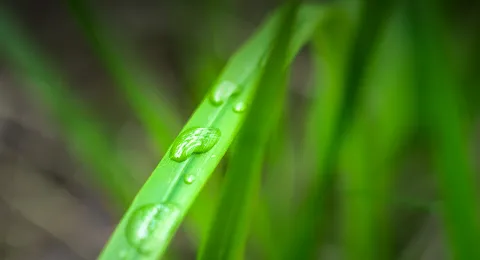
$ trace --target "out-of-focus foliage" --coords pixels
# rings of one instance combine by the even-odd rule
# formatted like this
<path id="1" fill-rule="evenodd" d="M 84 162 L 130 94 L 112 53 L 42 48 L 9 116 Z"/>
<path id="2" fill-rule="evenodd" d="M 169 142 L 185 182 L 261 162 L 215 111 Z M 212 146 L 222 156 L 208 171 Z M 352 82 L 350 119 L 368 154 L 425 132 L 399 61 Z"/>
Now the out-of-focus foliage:
<path id="1" fill-rule="evenodd" d="M 478 156 L 479 88 L 480 5 L 474 1 L 352 0 L 297 2 L 298 10 L 283 2 L 208 1 L 204 4 L 184 0 L 167 3 L 132 4 L 138 12 L 104 1 L 69 0 L 65 5 L 50 4 L 83 47 L 71 47 L 64 58 L 33 28 L 46 28 L 60 39 L 68 38 L 50 26 L 33 24 L 33 12 L 12 1 L 0 4 L 0 171 L 0 183 L 41 195 L 43 199 L 18 195 L 1 185 L 0 209 L 10 209 L 8 217 L 20 212 L 25 220 L 65 245 L 77 259 L 96 258 L 121 214 L 125 214 L 102 254 L 102 259 L 156 259 L 168 248 L 165 259 L 467 259 L 480 259 L 480 229 Z M 0 259 L 16 259 L 14 253 L 17 229 L 1 229 Z M 15 90 L 37 111 L 28 120 L 12 111 Z M 72 58 L 87 52 L 96 66 L 76 79 L 75 68 L 83 65 Z M 138 35 L 149 26 L 152 45 L 144 44 Z M 23 161 L 44 174 L 28 173 L 19 166 Z M 85 77 L 110 79 L 90 87 Z M 101 240 L 92 242 L 99 225 L 105 228 Z M 77 228 L 68 228 L 61 223 L 83 223 Z M 107 224 L 95 222 L 94 214 L 101 215 Z M 120 25 L 122 19 L 131 20 L 130 27 Z M 63 149 L 43 149 L 47 143 Z M 168 36 L 158 36 L 162 27 Z"/>

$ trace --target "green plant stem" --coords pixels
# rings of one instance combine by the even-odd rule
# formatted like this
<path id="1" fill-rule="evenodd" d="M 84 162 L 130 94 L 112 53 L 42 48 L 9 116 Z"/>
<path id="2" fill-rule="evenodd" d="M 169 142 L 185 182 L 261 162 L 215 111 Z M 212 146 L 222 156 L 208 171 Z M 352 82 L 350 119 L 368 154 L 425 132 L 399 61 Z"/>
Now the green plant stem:
<path id="1" fill-rule="evenodd" d="M 297 4 L 285 10 L 283 21 L 277 29 L 278 35 L 274 42 L 274 46 L 265 66 L 264 72 L 259 82 L 259 87 L 253 101 L 244 125 L 238 137 L 234 152 L 228 168 L 221 198 L 208 235 L 199 254 L 199 259 L 242 259 L 249 227 L 251 210 L 254 206 L 254 200 L 258 195 L 260 184 L 262 163 L 268 137 L 280 115 L 279 108 L 283 107 L 283 102 L 286 93 L 284 65 L 286 61 L 288 46 L 290 41 L 292 26 L 296 12 Z"/>
<path id="2" fill-rule="evenodd" d="M 135 198 L 129 209 L 123 217 L 101 255 L 99 259 L 117 259 L 125 254 L 130 258 L 145 259 L 158 259 L 164 252 L 190 206 L 210 175 L 218 164 L 233 140 L 245 117 L 245 113 L 238 113 L 233 111 L 233 106 L 239 102 L 250 104 L 255 92 L 260 71 L 259 66 L 261 58 L 268 53 L 268 48 L 275 37 L 275 29 L 281 21 L 277 11 L 252 39 L 235 54 L 217 80 L 210 94 L 200 105 L 185 126 L 179 138 L 174 145 L 181 145 L 186 131 L 196 128 L 215 129 L 218 140 L 201 154 L 196 154 L 186 157 L 184 161 L 172 160 L 173 146 L 169 150 Z M 316 5 L 303 6 L 299 11 L 300 19 L 295 22 L 295 36 L 288 50 L 288 62 L 292 60 L 300 48 L 310 36 L 317 26 L 323 10 Z M 211 101 L 218 88 L 226 84 L 239 86 L 240 93 L 226 100 L 220 104 L 216 104 Z M 155 212 L 155 219 L 144 219 L 138 216 L 143 214 L 145 207 L 150 207 Z M 141 231 L 141 225 L 154 225 L 150 233 L 135 233 Z M 195 181 L 187 183 L 183 180 L 190 175 L 195 176 Z M 147 252 L 140 247 L 156 245 Z M 211 142 L 207 137 L 204 142 Z"/>

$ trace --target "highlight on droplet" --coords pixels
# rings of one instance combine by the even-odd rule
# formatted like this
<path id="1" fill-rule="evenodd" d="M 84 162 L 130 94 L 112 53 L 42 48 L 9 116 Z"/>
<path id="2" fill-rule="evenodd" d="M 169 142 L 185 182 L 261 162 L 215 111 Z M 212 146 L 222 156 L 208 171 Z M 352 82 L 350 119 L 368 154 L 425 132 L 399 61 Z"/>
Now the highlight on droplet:
<path id="1" fill-rule="evenodd" d="M 184 182 L 187 184 L 193 184 L 191 183 L 195 182 L 196 178 L 196 176 L 192 174 L 187 174 L 184 179 Z"/>
<path id="2" fill-rule="evenodd" d="M 225 80 L 216 85 L 212 92 L 210 96 L 210 100 L 213 105 L 218 106 L 222 104 L 232 96 L 239 93 L 240 90 L 238 85 L 230 81 L 226 80 Z"/>
<path id="3" fill-rule="evenodd" d="M 244 102 L 240 102 L 236 103 L 233 107 L 233 111 L 237 113 L 241 113 L 245 111 L 246 109 L 246 103 Z"/>
<path id="4" fill-rule="evenodd" d="M 157 249 L 159 244 L 166 239 L 168 239 L 168 233 L 164 229 L 165 227 L 174 226 L 174 223 L 180 215 L 178 208 L 171 204 L 150 204 L 142 206 L 137 209 L 132 213 L 126 226 L 125 232 L 128 243 L 138 252 L 142 254 L 149 254 Z"/>
<path id="5" fill-rule="evenodd" d="M 217 143 L 221 135 L 220 129 L 214 128 L 204 128 L 199 127 L 195 128 L 191 128 L 186 130 L 179 135 L 174 142 L 170 151 L 170 158 L 175 161 L 180 162 L 184 161 L 194 154 L 199 154 L 207 152 Z"/>

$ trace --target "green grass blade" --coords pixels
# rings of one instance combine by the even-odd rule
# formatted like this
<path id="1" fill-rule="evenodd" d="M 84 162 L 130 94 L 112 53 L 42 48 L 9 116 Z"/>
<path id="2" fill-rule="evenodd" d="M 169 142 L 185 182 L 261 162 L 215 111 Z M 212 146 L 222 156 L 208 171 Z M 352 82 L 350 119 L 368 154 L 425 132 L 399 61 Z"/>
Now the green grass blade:
<path id="1" fill-rule="evenodd" d="M 157 259 L 162 255 L 190 206 L 210 175 L 218 164 L 233 140 L 245 117 L 241 104 L 250 104 L 254 94 L 260 70 L 261 59 L 268 52 L 270 44 L 275 36 L 275 29 L 281 21 L 277 11 L 253 38 L 246 43 L 231 59 L 208 95 L 196 110 L 164 157 L 140 191 L 117 227 L 101 255 L 99 259 L 117 259 L 121 257 L 128 259 Z M 317 6 L 303 6 L 299 12 L 300 19 L 295 22 L 295 39 L 289 47 L 288 60 L 290 61 L 314 30 L 323 10 Z"/>
<path id="2" fill-rule="evenodd" d="M 352 120 L 366 67 L 365 63 L 369 61 L 371 53 L 375 50 L 377 39 L 391 11 L 394 0 L 384 1 L 370 0 L 362 2 L 358 20 L 358 24 L 351 35 L 351 25 L 348 21 L 352 17 L 350 12 L 343 15 L 342 32 L 329 31 L 333 34 L 334 39 L 320 39 L 328 44 L 334 44 L 333 40 L 337 39 L 339 46 L 332 45 L 330 53 L 334 57 L 327 57 L 328 74 L 331 85 L 324 86 L 323 96 L 317 106 L 313 108 L 313 113 L 316 117 L 312 127 L 317 130 L 318 136 L 312 140 L 317 145 L 313 154 L 317 156 L 315 170 L 304 205 L 299 210 L 299 217 L 295 222 L 297 226 L 289 256 L 304 259 L 314 258 L 317 252 L 317 246 L 322 236 L 319 228 L 328 221 L 321 218 L 333 215 L 324 212 L 327 199 L 333 191 L 333 177 L 332 173 L 335 169 L 338 155 L 338 147 Z M 339 8 L 350 8 L 356 6 L 339 6 Z M 327 99 L 326 96 L 333 96 L 332 100 Z M 325 226 L 321 232 L 325 233 Z M 343 38 L 344 42 L 338 40 Z"/>
<path id="3" fill-rule="evenodd" d="M 132 59 L 126 59 L 125 53 L 119 46 L 121 42 L 112 40 L 113 38 L 104 27 L 96 18 L 93 12 L 89 7 L 85 0 L 68 0 L 70 10 L 83 30 L 94 50 L 113 78 L 116 85 L 124 94 L 125 97 L 142 123 L 160 151 L 165 151 L 173 140 L 177 132 L 180 128 L 180 116 L 175 113 L 175 109 L 168 102 L 155 88 L 152 83 L 148 81 L 148 76 L 145 72 L 141 70 L 139 64 Z"/>
<path id="4" fill-rule="evenodd" d="M 314 39 L 314 69 L 316 98 L 310 110 L 310 114 L 307 123 L 307 130 L 303 156 L 305 161 L 303 166 L 304 172 L 314 172 L 324 167 L 328 144 L 333 137 L 334 125 L 338 117 L 341 105 L 341 99 L 344 94 L 343 76 L 346 52 L 350 39 L 352 23 L 351 15 L 342 6 L 334 7 L 321 25 Z M 284 259 L 298 258 L 303 259 L 311 259 L 316 252 L 314 248 L 317 244 L 318 230 L 314 228 L 323 218 L 324 212 L 319 213 L 316 194 L 321 192 L 317 185 L 320 181 L 321 176 L 311 174 L 306 177 L 308 181 L 304 184 L 309 190 L 310 194 L 306 194 L 305 202 L 297 209 L 298 215 L 294 217 L 289 246 L 284 249 Z"/>
<path id="5" fill-rule="evenodd" d="M 288 112 L 288 105 L 282 107 L 280 123 L 270 135 L 265 156 L 263 184 L 260 195 L 258 208 L 252 229 L 252 240 L 257 239 L 258 246 L 262 253 L 262 259 L 281 259 L 282 251 L 277 248 L 287 248 L 289 241 L 290 226 L 292 218 L 292 213 L 295 209 L 294 205 L 295 187 L 297 183 L 296 170 L 296 153 L 294 143 L 295 138 L 291 124 L 292 120 Z"/>
<path id="6" fill-rule="evenodd" d="M 96 171 L 94 178 L 99 181 L 102 187 L 109 191 L 121 206 L 127 206 L 134 194 L 133 180 L 127 168 L 115 153 L 115 148 L 113 140 L 107 138 L 104 130 L 88 109 L 72 95 L 63 79 L 50 63 L 34 45 L 32 40 L 27 37 L 14 16 L 6 7 L 0 6 L 0 53 L 14 69 L 19 79 L 24 81 L 26 86 L 49 110 L 60 125 L 62 132 L 66 137 L 68 144 L 78 156 Z"/>
<path id="7" fill-rule="evenodd" d="M 186 66 L 187 73 L 189 78 L 189 88 L 193 95 L 195 103 L 200 102 L 217 75 L 220 73 L 225 61 L 225 57 L 221 57 L 219 52 L 233 40 L 224 36 L 229 32 L 238 30 L 237 26 L 238 22 L 231 13 L 235 3 L 233 0 L 207 0 L 199 6 L 200 10 L 195 11 L 200 14 L 203 22 L 200 29 L 202 33 L 184 35 L 183 37 L 191 43 L 185 49 L 185 62 L 190 66 Z"/>
<path id="8" fill-rule="evenodd" d="M 283 105 L 286 92 L 285 75 L 286 71 L 284 66 L 287 56 L 287 51 L 290 40 L 292 27 L 298 3 L 284 10 L 284 19 L 277 29 L 278 35 L 275 39 L 272 49 L 259 82 L 259 87 L 242 130 L 239 134 L 234 152 L 228 168 L 221 198 L 208 235 L 199 254 L 199 259 L 242 259 L 247 238 L 251 211 L 254 205 L 254 200 L 258 195 L 261 177 L 261 167 L 268 137 L 280 115 L 280 109 Z"/>
<path id="9" fill-rule="evenodd" d="M 117 47 L 118 41 L 114 42 L 105 25 L 100 22 L 86 0 L 69 0 L 70 11 L 74 16 L 90 42 L 96 53 L 111 74 L 114 78 L 116 84 L 125 96 L 156 146 L 157 150 L 163 153 L 174 138 L 176 133 L 180 128 L 179 122 L 181 121 L 179 116 L 166 100 L 161 93 L 155 93 L 155 87 L 147 82 L 141 80 L 146 77 L 145 72 L 140 71 L 138 67 L 128 62 L 124 53 Z M 193 243 L 199 243 L 200 239 L 204 233 L 207 225 L 205 219 L 211 211 L 212 189 L 209 193 L 205 192 L 199 195 L 192 209 L 186 219 L 186 231 L 190 236 Z M 203 68 L 211 68 L 207 63 Z M 204 55 L 209 55 L 209 52 L 204 52 Z M 204 85 L 198 82 L 194 85 Z"/>
<path id="10" fill-rule="evenodd" d="M 448 55 L 446 36 L 441 32 L 446 32 L 442 18 L 439 1 L 410 1 L 411 29 L 414 41 L 418 87 L 423 90 L 424 96 L 422 97 L 426 103 L 427 124 L 431 138 L 438 183 L 442 197 L 442 212 L 447 233 L 454 259 L 480 259 L 480 248 L 477 244 L 480 240 L 478 206 L 478 195 L 476 191 L 475 178 L 470 157 L 467 137 L 464 106 L 459 90 L 458 77 L 452 67 L 452 63 Z"/>
<path id="11" fill-rule="evenodd" d="M 342 151 L 340 167 L 342 206 L 342 212 L 343 256 L 347 259 L 393 259 L 390 233 L 391 207 L 393 203 L 393 175 L 395 167 L 395 158 L 411 129 L 412 117 L 412 93 L 411 55 L 402 17 L 397 13 L 394 20 L 390 23 L 366 74 L 361 103 L 357 111 L 353 125 L 347 135 Z"/>
<path id="12" fill-rule="evenodd" d="M 218 194 L 220 194 L 220 183 L 223 178 L 223 171 L 217 170 L 212 175 L 192 205 L 184 222 L 185 228 L 189 235 L 194 246 L 198 248 L 208 232 L 209 222 L 214 212 L 215 208 L 215 203 L 218 199 Z"/>

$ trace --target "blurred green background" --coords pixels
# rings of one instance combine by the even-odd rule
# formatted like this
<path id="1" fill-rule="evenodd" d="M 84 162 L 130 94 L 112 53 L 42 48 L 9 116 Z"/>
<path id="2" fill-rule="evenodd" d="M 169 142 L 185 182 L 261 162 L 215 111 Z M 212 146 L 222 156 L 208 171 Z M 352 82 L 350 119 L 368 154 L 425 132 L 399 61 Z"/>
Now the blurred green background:
<path id="1" fill-rule="evenodd" d="M 269 137 L 263 168 L 261 195 L 254 210 L 245 259 L 399 259 L 403 260 L 480 259 L 479 189 L 480 1 L 364 1 L 309 1 L 334 9 L 320 25 L 312 40 L 297 56 L 292 66 L 287 97 L 279 124 Z M 159 0 L 87 1 L 87 9 L 82 9 L 81 1 L 63 1 L 3 0 L 0 6 L 0 88 L 0 259 L 95 259 L 132 199 L 204 96 L 230 57 L 282 1 L 190 0 L 163 1 Z M 194 205 L 170 246 L 167 259 L 195 259 L 218 197 L 229 156 L 228 152 Z"/>

